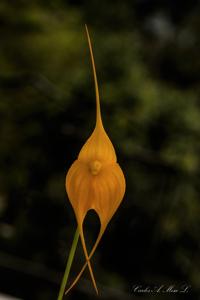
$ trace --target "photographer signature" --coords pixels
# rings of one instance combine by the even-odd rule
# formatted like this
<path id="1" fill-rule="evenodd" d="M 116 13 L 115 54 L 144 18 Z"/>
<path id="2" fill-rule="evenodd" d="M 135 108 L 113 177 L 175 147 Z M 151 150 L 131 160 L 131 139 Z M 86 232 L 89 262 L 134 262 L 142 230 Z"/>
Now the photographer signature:
<path id="1" fill-rule="evenodd" d="M 172 284 L 170 285 L 160 284 L 162 285 L 150 285 L 134 284 L 132 287 L 132 293 L 150 293 L 148 294 L 155 293 L 160 293 L 167 294 L 165 293 L 178 294 L 184 294 L 189 292 L 191 288 L 192 287 L 186 284 L 185 284 L 178 286 Z"/>

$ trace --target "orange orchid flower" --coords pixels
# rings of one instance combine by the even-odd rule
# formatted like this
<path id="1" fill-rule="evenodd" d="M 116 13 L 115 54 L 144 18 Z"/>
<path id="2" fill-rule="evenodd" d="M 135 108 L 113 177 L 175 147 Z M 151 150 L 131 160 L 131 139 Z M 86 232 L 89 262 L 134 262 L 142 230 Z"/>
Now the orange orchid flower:
<path id="1" fill-rule="evenodd" d="M 125 191 L 125 178 L 117 160 L 114 148 L 103 126 L 100 107 L 99 93 L 95 65 L 89 32 L 86 25 L 86 30 L 90 53 L 92 64 L 94 78 L 96 97 L 96 125 L 91 135 L 83 146 L 77 158 L 68 171 L 66 178 L 66 190 L 75 214 L 86 261 L 80 272 L 66 293 L 76 284 L 86 267 L 88 266 L 94 287 L 97 293 L 98 292 L 91 265 L 90 260 L 93 255 L 100 240 L 109 222 L 119 206 L 123 198 Z M 100 220 L 100 230 L 98 236 L 90 254 L 88 254 L 83 231 L 83 223 L 88 211 L 92 209 L 95 210 Z"/>

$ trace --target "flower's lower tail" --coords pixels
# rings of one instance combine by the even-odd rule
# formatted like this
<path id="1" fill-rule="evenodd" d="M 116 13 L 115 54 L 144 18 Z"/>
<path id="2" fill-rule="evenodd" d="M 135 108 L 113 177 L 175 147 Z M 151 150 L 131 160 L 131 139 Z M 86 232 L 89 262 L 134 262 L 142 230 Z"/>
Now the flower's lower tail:
<path id="1" fill-rule="evenodd" d="M 80 236 L 83 248 L 84 253 L 86 258 L 86 260 L 89 270 L 93 285 L 98 296 L 98 290 L 94 276 L 92 268 L 90 262 L 88 255 L 88 254 L 87 250 L 84 236 L 83 229 L 82 225 L 81 224 L 80 232 Z"/>
<path id="2" fill-rule="evenodd" d="M 80 278 L 82 274 L 87 266 L 88 265 L 90 272 L 91 277 L 93 282 L 93 284 L 98 295 L 98 292 L 96 284 L 91 267 L 90 260 L 94 253 L 100 241 L 105 229 L 101 229 L 103 228 L 101 227 L 99 234 L 95 243 L 89 255 L 89 257 L 87 251 L 84 237 L 83 233 L 83 229 L 82 232 L 80 230 L 80 235 L 83 247 L 84 253 L 85 253 L 86 261 L 81 270 L 71 285 L 66 291 L 65 294 L 66 294 L 73 288 Z"/>

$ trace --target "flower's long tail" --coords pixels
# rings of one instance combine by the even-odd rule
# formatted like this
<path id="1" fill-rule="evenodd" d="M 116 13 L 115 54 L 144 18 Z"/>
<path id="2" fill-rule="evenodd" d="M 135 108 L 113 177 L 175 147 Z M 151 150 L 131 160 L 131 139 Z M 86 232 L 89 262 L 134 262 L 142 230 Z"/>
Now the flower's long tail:
<path id="1" fill-rule="evenodd" d="M 101 228 L 99 234 L 93 247 L 88 257 L 87 251 L 85 244 L 84 236 L 81 233 L 80 233 L 81 240 L 83 245 L 83 249 L 85 248 L 84 252 L 87 254 L 86 257 L 86 261 L 81 270 L 71 285 L 66 291 L 65 294 L 66 294 L 73 288 L 80 278 L 86 267 L 90 265 L 89 269 L 91 267 L 90 263 L 90 259 L 91 259 L 100 241 L 105 230 L 106 229 L 101 226 Z M 82 235 L 82 238 L 81 236 Z"/>
<path id="2" fill-rule="evenodd" d="M 88 265 L 89 270 L 93 285 L 98 296 L 98 290 L 94 276 L 93 272 L 89 258 L 86 246 L 83 230 L 83 226 L 81 224 L 80 229 L 80 236 L 83 248 L 84 253 L 85 255 L 86 261 L 86 265 Z"/>
<path id="3" fill-rule="evenodd" d="M 85 26 L 87 37 L 89 48 L 91 60 L 93 73 L 95 87 L 96 99 L 96 125 L 103 126 L 101 117 L 100 100 L 99 94 L 98 83 L 97 79 L 95 63 L 94 58 L 92 47 L 91 41 L 89 33 L 87 26 L 86 24 Z"/>

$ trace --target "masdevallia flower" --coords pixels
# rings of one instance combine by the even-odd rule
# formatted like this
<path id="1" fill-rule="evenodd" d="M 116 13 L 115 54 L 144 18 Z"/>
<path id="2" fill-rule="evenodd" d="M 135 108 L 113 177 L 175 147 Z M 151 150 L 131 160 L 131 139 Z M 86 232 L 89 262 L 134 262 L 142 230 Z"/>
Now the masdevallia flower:
<path id="1" fill-rule="evenodd" d="M 88 39 L 93 71 L 96 96 L 96 125 L 91 135 L 83 146 L 77 158 L 68 171 L 66 178 L 66 190 L 75 214 L 78 225 L 81 240 L 84 252 L 86 258 L 86 262 L 81 271 L 67 292 L 71 289 L 78 280 L 86 267 L 88 265 L 91 277 L 95 288 L 98 293 L 90 262 L 90 260 L 108 224 L 110 220 L 116 211 L 122 200 L 125 192 L 125 178 L 117 160 L 114 148 L 109 138 L 104 129 L 101 116 L 99 95 L 97 79 L 94 60 L 91 43 L 88 31 L 86 26 L 87 39 Z M 96 241 L 89 255 L 88 253 L 85 242 L 83 230 L 83 223 L 87 213 L 91 209 L 95 210 L 100 220 L 100 230 Z"/>

